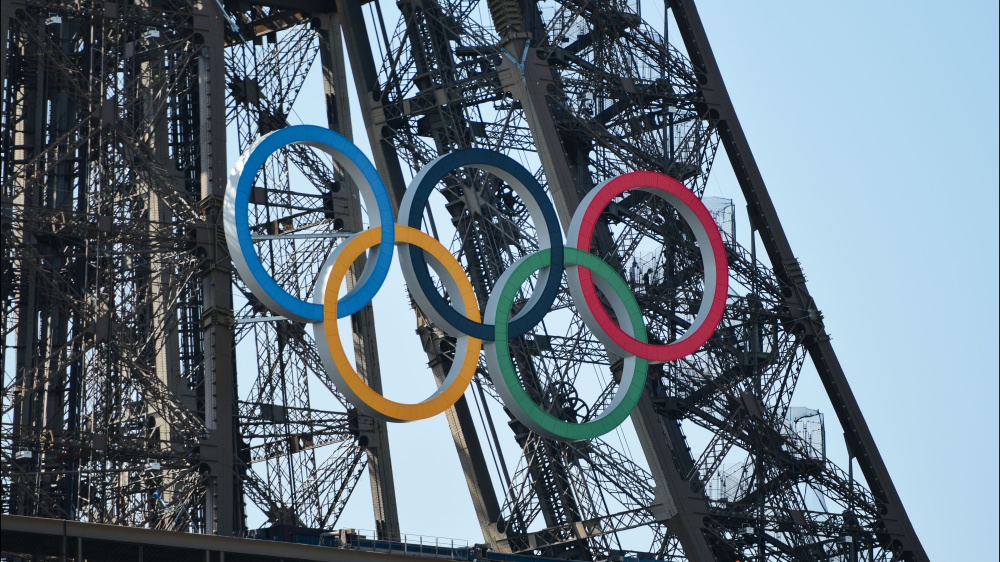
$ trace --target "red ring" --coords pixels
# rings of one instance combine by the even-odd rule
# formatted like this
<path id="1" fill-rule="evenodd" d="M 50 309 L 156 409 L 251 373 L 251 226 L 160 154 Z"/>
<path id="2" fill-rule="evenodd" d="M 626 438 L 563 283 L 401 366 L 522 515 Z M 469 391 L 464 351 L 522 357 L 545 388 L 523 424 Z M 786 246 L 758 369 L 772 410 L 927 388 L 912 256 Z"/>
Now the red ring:
<path id="1" fill-rule="evenodd" d="M 715 222 L 707 208 L 687 187 L 675 179 L 660 173 L 645 171 L 636 171 L 619 176 L 602 185 L 584 212 L 575 246 L 589 253 L 595 227 L 601 214 L 613 198 L 630 189 L 649 188 L 665 192 L 675 197 L 692 211 L 707 234 L 715 264 L 716 280 L 709 312 L 700 325 L 691 327 L 679 341 L 667 344 L 653 344 L 640 342 L 623 331 L 608 314 L 600 300 L 590 270 L 579 268 L 580 283 L 587 305 L 602 329 L 622 348 L 632 354 L 654 362 L 667 362 L 693 354 L 711 337 L 723 317 L 728 292 L 728 263 L 722 237 Z"/>

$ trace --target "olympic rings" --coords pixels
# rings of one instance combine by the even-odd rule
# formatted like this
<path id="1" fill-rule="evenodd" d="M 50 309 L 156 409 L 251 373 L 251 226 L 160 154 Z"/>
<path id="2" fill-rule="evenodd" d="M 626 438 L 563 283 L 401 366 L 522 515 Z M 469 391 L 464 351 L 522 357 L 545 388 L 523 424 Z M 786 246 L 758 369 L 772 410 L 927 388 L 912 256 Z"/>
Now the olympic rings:
<path id="1" fill-rule="evenodd" d="M 236 269 L 253 294 L 270 310 L 294 320 L 305 322 L 317 322 L 323 320 L 323 306 L 291 295 L 268 274 L 253 246 L 249 223 L 249 204 L 255 178 L 269 156 L 284 146 L 299 143 L 320 149 L 332 156 L 347 172 L 357 185 L 369 209 L 378 209 L 370 217 L 372 227 L 394 224 L 391 201 L 385 186 L 371 162 L 350 140 L 331 130 L 311 125 L 298 125 L 273 131 L 258 139 L 241 157 L 230 173 L 224 200 L 224 223 L 226 239 Z M 356 313 L 374 298 L 384 281 L 391 265 L 395 230 L 387 227 L 383 233 L 380 247 L 390 248 L 384 252 L 374 249 L 357 283 L 340 304 L 340 315 L 345 316 Z"/>
<path id="2" fill-rule="evenodd" d="M 604 309 L 594 288 L 590 270 L 568 270 L 570 292 L 576 302 L 585 302 L 586 306 L 578 307 L 588 326 L 605 345 L 622 356 L 636 355 L 658 363 L 675 360 L 692 354 L 709 340 L 721 320 L 726 302 L 728 282 L 728 263 L 721 235 L 710 213 L 696 196 L 676 179 L 654 172 L 632 172 L 617 177 L 606 182 L 590 192 L 581 202 L 569 228 L 569 239 L 577 248 L 589 250 L 594 230 L 600 215 L 614 197 L 633 189 L 647 192 L 662 198 L 674 207 L 692 230 L 698 243 L 705 272 L 705 292 L 695 320 L 682 337 L 673 343 L 656 345 L 638 341 L 618 327 Z"/>
<path id="3" fill-rule="evenodd" d="M 437 415 L 452 406 L 465 392 L 476 372 L 480 350 L 485 346 L 486 361 L 497 390 L 510 412 L 531 430 L 551 439 L 572 440 L 590 439 L 611 431 L 627 418 L 642 395 L 649 363 L 675 360 L 691 354 L 707 342 L 721 320 L 727 299 L 728 263 L 720 232 L 704 204 L 679 181 L 656 172 L 631 172 L 609 180 L 588 193 L 571 219 L 565 246 L 553 204 L 530 172 L 508 156 L 482 149 L 461 150 L 435 159 L 418 173 L 409 186 L 394 221 L 389 194 L 370 161 L 349 140 L 330 130 L 309 126 L 291 126 L 261 137 L 241 158 L 230 174 L 223 215 L 226 236 L 236 269 L 249 288 L 268 308 L 293 320 L 312 323 L 325 370 L 353 405 L 370 415 L 388 421 L 412 421 Z M 330 254 L 319 274 L 311 303 L 289 294 L 267 273 L 253 247 L 248 214 L 254 178 L 268 157 L 283 146 L 299 142 L 324 150 L 343 166 L 359 188 L 370 212 L 371 228 L 348 238 Z M 671 205 L 692 230 L 704 264 L 705 291 L 693 323 L 679 340 L 666 344 L 648 343 L 642 312 L 626 282 L 611 265 L 589 252 L 599 217 L 614 198 L 630 190 L 648 192 Z M 353 314 L 369 303 L 386 279 L 395 245 L 409 245 L 399 253 L 403 273 L 415 302 L 428 317 L 457 341 L 455 359 L 441 386 L 428 398 L 412 405 L 389 400 L 368 386 L 353 369 L 340 342 L 337 319 Z M 540 249 L 515 261 L 500 277 L 490 295 L 482 320 L 476 294 L 461 265 L 437 240 L 419 230 L 425 208 L 436 185 L 450 173 L 462 167 L 480 168 L 502 179 L 519 195 L 538 231 Z M 511 359 L 509 340 L 528 333 L 543 320 L 556 298 L 565 268 L 570 294 L 584 323 L 609 351 L 623 357 L 624 367 L 618 390 L 605 410 L 594 418 L 571 422 L 545 410 L 524 390 Z M 372 252 L 356 285 L 338 301 L 339 290 L 350 266 L 367 250 Z M 526 305 L 511 319 L 511 309 L 524 281 L 537 271 L 538 281 Z M 438 293 L 427 266 L 436 272 L 453 304 Z M 623 325 L 619 327 L 605 308 L 599 290 Z"/>
<path id="4" fill-rule="evenodd" d="M 526 305 L 510 322 L 510 337 L 518 337 L 528 332 L 541 322 L 554 302 L 560 285 L 563 257 L 562 234 L 554 207 L 542 188 L 532 174 L 521 165 L 506 155 L 483 149 L 465 149 L 436 158 L 414 177 L 400 205 L 399 222 L 419 229 L 424 208 L 436 185 L 449 173 L 461 167 L 473 167 L 485 170 L 504 180 L 521 198 L 537 227 L 540 249 L 552 249 L 550 262 L 541 268 L 536 289 Z M 400 262 L 407 284 L 420 287 L 411 293 L 423 312 L 449 333 L 465 333 L 487 341 L 494 341 L 494 326 L 471 321 L 456 312 L 438 293 L 427 271 L 422 252 L 411 244 L 408 252 L 400 253 Z"/>
<path id="5" fill-rule="evenodd" d="M 486 360 L 490 372 L 502 374 L 491 379 L 509 410 L 531 430 L 547 438 L 574 441 L 594 438 L 611 431 L 627 418 L 641 398 L 649 362 L 634 355 L 625 355 L 622 376 L 618 390 L 611 402 L 600 415 L 593 419 L 579 423 L 566 421 L 547 412 L 528 395 L 517 376 L 507 343 L 507 319 L 521 284 L 534 271 L 549 264 L 549 250 L 545 249 L 525 256 L 514 262 L 501 277 L 496 285 L 501 289 L 492 293 L 487 305 L 486 321 L 496 323 L 497 341 L 485 342 Z M 646 341 L 642 311 L 626 283 L 610 265 L 596 256 L 576 248 L 566 248 L 566 262 L 573 270 L 579 265 L 598 274 L 597 281 L 603 293 L 608 296 L 617 317 L 629 319 L 626 326 L 630 336 Z"/>
<path id="6" fill-rule="evenodd" d="M 325 290 L 316 292 L 314 301 L 330 310 L 323 321 L 314 324 L 315 338 L 327 373 L 333 378 L 338 389 L 350 398 L 353 404 L 370 415 L 389 421 L 405 422 L 428 418 L 445 411 L 462 396 L 474 376 L 478 362 L 481 340 L 465 335 L 458 337 L 456 344 L 456 358 L 442 385 L 428 399 L 416 404 L 404 404 L 387 399 L 369 387 L 353 369 L 342 347 L 339 335 L 336 311 L 338 306 L 337 294 L 340 286 L 351 264 L 367 249 L 379 243 L 380 226 L 354 235 L 332 252 L 321 273 L 320 286 L 325 286 Z M 397 224 L 396 242 L 419 247 L 430 255 L 432 266 L 441 278 L 450 294 L 461 299 L 466 316 L 478 321 L 479 311 L 474 290 L 460 264 L 439 241 L 418 230 Z"/>

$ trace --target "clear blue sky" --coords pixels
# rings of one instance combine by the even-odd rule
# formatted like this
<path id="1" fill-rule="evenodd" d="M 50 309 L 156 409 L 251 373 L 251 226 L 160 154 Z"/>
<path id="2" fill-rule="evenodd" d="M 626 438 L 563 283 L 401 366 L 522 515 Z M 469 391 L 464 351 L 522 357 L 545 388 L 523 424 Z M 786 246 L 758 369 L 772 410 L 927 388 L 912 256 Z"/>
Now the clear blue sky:
<path id="1" fill-rule="evenodd" d="M 998 365 L 998 163 L 998 15 L 996 2 L 931 3 L 927 2 L 705 2 L 698 5 L 731 95 L 785 229 L 800 260 L 850 382 L 903 501 L 932 561 L 998 559 Z M 441 418 L 392 428 L 396 482 L 403 531 L 478 540 L 479 533 L 445 420 Z M 419 342 L 409 324 L 381 339 L 384 372 L 413 369 L 398 360 L 406 346 L 420 364 Z M 373 528 L 365 483 L 361 484 L 337 527 Z M 721 152 L 706 194 L 740 199 L 740 192 Z M 827 409 L 829 439 L 839 439 L 833 412 Z M 819 406 L 808 401 L 817 384 L 805 382 L 802 406 Z M 317 99 L 321 92 L 303 93 L 304 104 Z M 406 306 L 402 297 L 381 307 Z M 746 216 L 739 216 L 736 227 L 745 231 Z"/>

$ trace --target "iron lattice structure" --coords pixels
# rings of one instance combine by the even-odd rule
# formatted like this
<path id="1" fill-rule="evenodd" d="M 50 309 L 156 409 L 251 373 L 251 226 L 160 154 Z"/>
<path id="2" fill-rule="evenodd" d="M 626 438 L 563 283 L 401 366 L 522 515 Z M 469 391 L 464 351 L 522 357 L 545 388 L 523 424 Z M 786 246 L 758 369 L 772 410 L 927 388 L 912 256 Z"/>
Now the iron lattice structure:
<path id="1" fill-rule="evenodd" d="M 214 233 L 220 189 L 213 174 L 225 172 L 225 140 L 221 117 L 213 116 L 211 69 L 222 61 L 222 44 L 212 45 L 211 21 L 191 2 L 162 3 L 40 2 L 3 3 L 3 336 L 3 504 L 5 512 L 171 529 L 210 531 L 238 522 L 238 481 L 233 470 L 234 433 L 227 389 L 232 387 L 232 344 L 228 258 Z"/>
<path id="2" fill-rule="evenodd" d="M 138 0 L 134 2 L 12 0 L 2 5 L 0 173 L 3 183 L 3 335 L 2 502 L 6 513 L 226 534 L 246 528 L 246 513 L 261 512 L 268 523 L 331 528 L 367 470 L 379 536 L 400 537 L 385 424 L 355 412 L 329 381 L 304 324 L 273 318 L 233 274 L 219 224 L 227 160 L 261 135 L 296 121 L 294 103 L 314 65 L 321 71 L 328 127 L 351 136 L 350 97 L 355 91 L 378 168 L 397 202 L 410 174 L 441 154 L 468 147 L 495 149 L 525 164 L 547 188 L 565 225 L 585 193 L 615 175 L 639 169 L 667 172 L 701 197 L 721 142 L 741 185 L 752 231 L 747 248 L 735 237 L 733 202 L 707 200 L 724 232 L 731 276 L 726 314 L 716 335 L 695 355 L 651 370 L 646 394 L 631 417 L 641 457 L 612 437 L 580 443 L 553 442 L 536 436 L 503 412 L 485 364 L 448 418 L 485 541 L 491 550 L 603 561 L 631 552 L 662 560 L 927 560 L 843 375 L 745 140 L 692 1 L 668 0 L 654 22 L 630 2 L 405 0 L 380 2 Z M 275 279 L 295 294 L 310 297 L 319 266 L 340 238 L 365 226 L 356 188 L 332 162 L 299 145 L 271 156 L 254 183 L 250 221 L 257 251 Z M 606 208 L 593 250 L 632 281 L 652 341 L 674 342 L 690 324 L 704 288 L 695 237 L 668 205 L 630 192 Z M 517 258 L 538 248 L 534 228 L 522 202 L 500 179 L 478 170 L 462 168 L 438 184 L 441 204 L 426 210 L 426 224 L 466 266 L 482 306 L 500 274 Z M 596 415 L 615 391 L 622 364 L 587 331 L 563 289 L 550 320 L 510 343 L 518 375 L 535 399 L 558 416 L 581 421 Z M 793 406 L 794 390 L 806 360 L 813 361 L 852 455 L 845 469 L 826 456 L 824 413 Z M 369 307 L 352 317 L 357 368 L 373 388 L 381 387 L 373 313 Z M 446 374 L 455 352 L 452 340 L 415 308 L 422 343 L 438 381 Z M 310 395 L 321 385 L 344 407 L 315 409 Z"/>

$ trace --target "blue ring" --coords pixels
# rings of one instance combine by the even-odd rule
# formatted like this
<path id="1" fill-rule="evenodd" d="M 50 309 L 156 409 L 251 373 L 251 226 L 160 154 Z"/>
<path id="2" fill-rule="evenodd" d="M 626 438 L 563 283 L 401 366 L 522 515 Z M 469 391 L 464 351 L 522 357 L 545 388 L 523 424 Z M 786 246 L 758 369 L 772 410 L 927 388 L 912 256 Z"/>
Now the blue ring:
<path id="1" fill-rule="evenodd" d="M 544 190 L 532 174 L 519 163 L 506 155 L 485 149 L 474 148 L 456 151 L 438 158 L 421 170 L 419 183 L 409 188 L 413 190 L 408 216 L 399 218 L 407 226 L 419 229 L 424 211 L 430 196 L 437 184 L 448 174 L 462 167 L 474 167 L 488 166 L 500 169 L 510 174 L 525 187 L 541 211 L 551 245 L 551 257 L 550 272 L 542 288 L 535 287 L 535 292 L 542 290 L 538 299 L 509 323 L 508 337 L 513 338 L 526 334 L 542 321 L 555 301 L 560 286 L 564 264 L 564 248 L 562 240 L 562 233 L 554 206 Z M 451 307 L 438 291 L 433 282 L 422 250 L 410 244 L 408 250 L 418 286 L 437 313 L 458 330 L 475 338 L 487 341 L 495 341 L 495 325 L 472 321 Z"/>
<path id="2" fill-rule="evenodd" d="M 338 302 L 338 318 L 356 313 L 371 301 L 386 279 L 391 263 L 395 241 L 394 216 L 388 191 L 370 160 L 347 138 L 329 129 L 311 125 L 294 125 L 274 131 L 261 138 L 251 150 L 238 181 L 235 202 L 235 225 L 241 251 L 251 274 L 264 291 L 281 306 L 298 316 L 312 322 L 321 322 L 323 318 L 323 305 L 301 299 L 287 292 L 267 273 L 253 245 L 249 224 L 249 202 L 253 184 L 259 170 L 273 153 L 284 146 L 295 143 L 306 143 L 321 149 L 328 147 L 334 150 L 360 171 L 377 204 L 379 221 L 383 227 L 377 259 L 369 276 Z M 252 251 L 242 251 L 245 247 Z"/>

